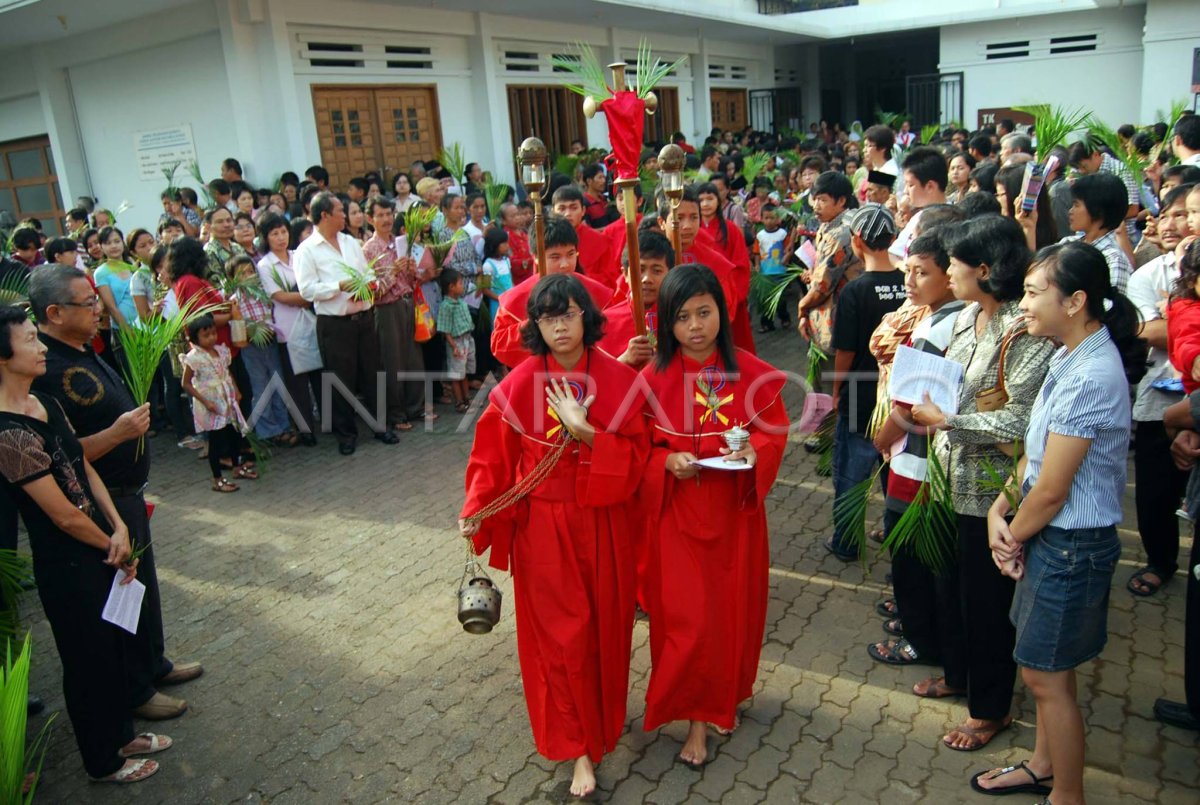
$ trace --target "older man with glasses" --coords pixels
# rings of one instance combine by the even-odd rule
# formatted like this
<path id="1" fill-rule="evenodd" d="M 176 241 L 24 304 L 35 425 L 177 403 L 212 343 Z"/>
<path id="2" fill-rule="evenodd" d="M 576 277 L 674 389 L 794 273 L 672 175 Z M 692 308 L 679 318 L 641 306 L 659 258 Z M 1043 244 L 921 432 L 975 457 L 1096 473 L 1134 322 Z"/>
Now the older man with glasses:
<path id="1" fill-rule="evenodd" d="M 187 701 L 160 693 L 158 687 L 182 683 L 199 677 L 203 671 L 200 662 L 172 663 L 165 655 L 161 600 L 144 492 L 148 484 L 150 461 L 149 451 L 136 449 L 138 440 L 147 432 L 150 422 L 149 405 L 136 406 L 120 375 L 92 351 L 91 342 L 98 328 L 102 306 L 85 273 L 71 266 L 47 265 L 31 276 L 29 288 L 30 303 L 39 328 L 41 341 L 47 346 L 47 372 L 35 381 L 34 389 L 57 399 L 84 448 L 84 453 L 104 483 L 130 535 L 131 543 L 144 548 L 137 578 L 147 586 L 137 635 L 123 633 L 130 708 L 134 717 L 155 720 L 177 717 L 187 710 Z"/>

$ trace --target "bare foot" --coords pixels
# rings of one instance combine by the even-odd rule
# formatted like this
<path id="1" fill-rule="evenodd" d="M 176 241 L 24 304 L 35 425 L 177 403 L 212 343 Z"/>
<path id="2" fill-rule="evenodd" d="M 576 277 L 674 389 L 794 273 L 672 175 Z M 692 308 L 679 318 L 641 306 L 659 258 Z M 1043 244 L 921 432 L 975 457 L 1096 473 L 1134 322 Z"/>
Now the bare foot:
<path id="1" fill-rule="evenodd" d="M 703 765 L 707 759 L 707 723 L 698 721 L 690 721 L 688 736 L 680 753 L 680 758 L 688 764 L 696 766 Z"/>
<path id="2" fill-rule="evenodd" d="M 570 793 L 576 797 L 585 797 L 596 790 L 596 780 L 593 763 L 587 755 L 579 757 L 575 762 L 573 778 Z"/>

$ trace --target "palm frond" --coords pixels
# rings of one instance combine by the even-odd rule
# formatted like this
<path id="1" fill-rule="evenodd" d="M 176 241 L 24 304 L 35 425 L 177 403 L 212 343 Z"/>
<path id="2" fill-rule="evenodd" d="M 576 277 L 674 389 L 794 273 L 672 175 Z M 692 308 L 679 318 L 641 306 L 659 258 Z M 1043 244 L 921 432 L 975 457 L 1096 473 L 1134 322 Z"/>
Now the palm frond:
<path id="1" fill-rule="evenodd" d="M 441 266 L 456 244 L 467 237 L 465 230 L 459 228 L 448 238 L 441 240 L 437 240 L 427 245 L 428 250 L 431 252 L 435 266 Z"/>
<path id="2" fill-rule="evenodd" d="M 1148 156 L 1142 154 L 1133 146 L 1132 139 L 1127 142 L 1123 142 L 1116 132 L 1100 120 L 1092 116 L 1089 121 L 1088 132 L 1093 146 L 1104 146 L 1112 153 L 1113 157 L 1122 163 L 1130 172 L 1134 180 L 1139 183 L 1143 180 L 1144 169 L 1150 165 Z"/>
<path id="3" fill-rule="evenodd" d="M 270 345 L 275 339 L 275 333 L 274 328 L 271 323 L 264 319 L 246 321 L 247 333 L 249 343 L 257 347 L 265 347 Z"/>
<path id="4" fill-rule="evenodd" d="M 807 354 L 807 367 L 806 380 L 811 388 L 815 388 L 819 377 L 822 364 L 829 360 L 829 356 L 814 342 L 810 342 Z"/>
<path id="5" fill-rule="evenodd" d="M 564 88 L 585 97 L 591 96 L 598 104 L 611 96 L 611 91 L 608 86 L 604 71 L 595 53 L 589 44 L 576 41 L 573 46 L 575 52 L 566 54 L 553 54 L 548 58 L 555 72 L 564 72 L 572 75 L 577 83 L 563 83 Z"/>
<path id="6" fill-rule="evenodd" d="M 891 112 L 883 110 L 877 103 L 874 107 L 874 112 L 877 124 L 888 126 L 889 128 L 898 129 L 905 116 L 905 112 Z"/>
<path id="7" fill-rule="evenodd" d="M 20 603 L 25 584 L 32 578 L 32 564 L 30 556 L 18 553 L 15 549 L 0 549 L 0 601 L 3 605 L 0 609 L 0 639 L 17 637 L 20 627 Z"/>
<path id="8" fill-rule="evenodd" d="M 31 659 L 31 636 L 26 633 L 20 650 L 14 660 L 11 643 L 7 640 L 0 684 L 0 749 L 0 788 L 5 802 L 29 804 L 33 800 L 49 735 L 49 728 L 55 717 L 51 716 L 31 743 L 26 743 L 28 688 Z M 24 791 L 25 778 L 31 770 L 35 774 L 28 793 Z"/>
<path id="9" fill-rule="evenodd" d="M 197 161 L 192 159 L 188 167 L 189 173 L 198 185 L 198 192 L 203 196 L 203 206 L 208 209 L 214 205 L 214 201 L 208 188 L 207 183 L 204 179 Z"/>
<path id="10" fill-rule="evenodd" d="M 644 165 L 639 168 L 639 181 L 642 191 L 643 204 L 652 204 L 657 190 L 659 179 L 657 173 Z"/>
<path id="11" fill-rule="evenodd" d="M 273 449 L 270 440 L 259 437 L 253 428 L 248 427 L 243 435 L 249 444 L 254 457 L 255 469 L 261 477 L 269 471 L 273 454 Z"/>
<path id="12" fill-rule="evenodd" d="M 404 214 L 402 218 L 406 243 L 406 257 L 411 258 L 414 246 L 424 238 L 424 233 L 432 224 L 438 213 L 438 208 L 421 204 L 413 204 Z"/>
<path id="13" fill-rule="evenodd" d="M 1037 140 L 1036 153 L 1037 161 L 1043 163 L 1047 160 L 1052 149 L 1057 146 L 1064 145 L 1069 137 L 1076 132 L 1086 129 L 1092 118 L 1091 113 L 1081 107 L 1069 109 L 1044 103 L 1013 107 L 1015 111 L 1024 112 L 1034 117 L 1034 128 Z"/>
<path id="14" fill-rule="evenodd" d="M 465 167 L 466 163 L 463 151 L 460 143 L 454 142 L 448 147 L 443 147 L 438 156 L 438 160 L 451 175 L 456 185 L 464 182 Z"/>
<path id="15" fill-rule="evenodd" d="M 175 175 L 184 162 L 180 160 L 165 166 L 161 166 L 160 169 L 166 179 L 167 183 L 165 192 L 173 195 L 176 190 L 175 181 Z"/>
<path id="16" fill-rule="evenodd" d="M 511 192 L 511 188 L 505 184 L 499 184 L 488 181 L 484 187 L 484 194 L 488 212 L 489 219 L 493 221 L 499 221 L 501 207 L 507 200 Z"/>
<path id="17" fill-rule="evenodd" d="M 656 85 L 673 72 L 686 63 L 687 57 L 683 56 L 669 63 L 656 59 L 652 62 L 650 45 L 647 39 L 642 38 L 639 43 L 634 90 L 638 98 L 645 99 L 647 95 Z"/>
<path id="18" fill-rule="evenodd" d="M 557 157 L 554 164 L 555 171 L 574 179 L 575 172 L 580 163 L 580 159 L 579 155 L 563 154 Z"/>
<path id="19" fill-rule="evenodd" d="M 353 300 L 370 304 L 374 303 L 377 289 L 376 284 L 377 278 L 374 267 L 379 258 L 369 261 L 365 269 L 360 269 L 345 262 L 339 263 L 352 287 L 347 291 Z"/>
<path id="20" fill-rule="evenodd" d="M 926 478 L 919 487 L 915 497 L 885 539 L 881 547 L 883 551 L 911 551 L 916 559 L 936 574 L 940 574 L 954 555 L 955 549 L 956 520 L 947 475 L 933 447 L 933 437 L 928 437 Z"/>
<path id="21" fill-rule="evenodd" d="M 920 131 L 920 144 L 928 144 L 940 134 L 941 130 L 940 124 L 932 123 L 922 127 Z"/>
<path id="22" fill-rule="evenodd" d="M 747 188 L 752 188 L 755 181 L 766 169 L 768 165 L 774 162 L 774 156 L 767 152 L 758 152 L 745 155 L 743 159 L 743 167 L 741 173 L 747 184 Z"/>
<path id="23" fill-rule="evenodd" d="M 751 294 L 762 312 L 763 316 L 774 319 L 788 287 L 801 277 L 802 269 L 790 268 L 784 274 L 772 276 L 765 275 L 760 272 L 755 272 L 751 278 Z"/>
<path id="24" fill-rule="evenodd" d="M 28 292 L 29 278 L 28 273 L 22 270 L 11 270 L 0 276 L 0 304 L 7 305 L 20 305 L 28 303 Z"/>
<path id="25" fill-rule="evenodd" d="M 848 490 L 834 503 L 833 516 L 835 527 L 841 534 L 843 542 L 851 545 L 856 555 L 865 559 L 866 512 L 872 495 L 872 491 L 885 464 L 880 463 L 868 478 L 856 484 Z"/>

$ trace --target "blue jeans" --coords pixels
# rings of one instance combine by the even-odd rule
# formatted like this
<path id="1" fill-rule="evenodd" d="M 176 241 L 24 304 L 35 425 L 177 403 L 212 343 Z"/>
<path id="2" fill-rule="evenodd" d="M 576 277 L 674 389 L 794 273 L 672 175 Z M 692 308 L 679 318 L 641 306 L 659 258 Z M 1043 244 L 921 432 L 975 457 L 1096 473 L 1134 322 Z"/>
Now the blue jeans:
<path id="1" fill-rule="evenodd" d="M 252 393 L 252 410 L 258 409 L 260 400 L 272 378 L 278 378 L 278 388 L 272 390 L 269 398 L 257 413 L 257 417 L 254 421 L 254 429 L 259 438 L 265 439 L 277 436 L 288 430 L 290 423 L 288 411 L 281 395 L 287 391 L 282 382 L 282 375 L 277 348 L 273 343 L 263 347 L 250 345 L 240 351 L 244 367 L 250 378 Z"/>
<path id="2" fill-rule="evenodd" d="M 838 501 L 856 485 L 870 477 L 880 459 L 880 455 L 866 434 L 851 431 L 847 416 L 838 413 L 833 449 L 833 464 L 832 468 L 835 498 L 834 506 L 838 506 Z M 834 552 L 843 556 L 856 556 L 855 547 L 848 543 L 835 521 L 832 545 Z M 885 469 L 880 475 L 881 484 L 886 495 L 887 474 Z"/>

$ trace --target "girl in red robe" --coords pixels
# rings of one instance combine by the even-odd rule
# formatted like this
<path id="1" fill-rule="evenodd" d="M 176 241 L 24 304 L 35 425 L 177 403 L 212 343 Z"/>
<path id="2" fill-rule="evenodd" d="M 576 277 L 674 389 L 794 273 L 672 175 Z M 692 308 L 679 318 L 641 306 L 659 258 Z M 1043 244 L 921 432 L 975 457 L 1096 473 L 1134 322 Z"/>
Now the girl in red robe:
<path id="1" fill-rule="evenodd" d="M 459 524 L 462 535 L 473 538 L 477 553 L 490 547 L 490 565 L 503 570 L 511 565 L 515 591 L 518 650 L 527 707 L 538 753 L 553 761 L 575 760 L 572 795 L 585 796 L 596 788 L 594 764 L 613 749 L 624 728 L 636 585 L 631 506 L 649 451 L 639 397 L 632 393 L 638 374 L 597 348 L 605 320 L 580 279 L 571 273 L 542 277 L 530 293 L 523 333 L 532 357 L 521 362 L 494 390 L 478 425 L 466 473 L 466 499 Z M 523 501 L 476 524 L 466 519 L 512 487 L 569 435 L 576 437 L 547 476 Z"/>
<path id="2" fill-rule="evenodd" d="M 742 229 L 732 221 L 726 219 L 722 211 L 719 192 L 715 184 L 708 182 L 700 185 L 697 190 L 701 215 L 701 234 L 712 238 L 708 245 L 719 251 L 736 269 L 735 275 L 739 296 L 736 312 L 733 319 L 735 345 L 752 353 L 756 352 L 750 321 L 748 304 L 751 263 L 750 255 Z"/>
<path id="3" fill-rule="evenodd" d="M 648 731 L 674 720 L 690 721 L 688 738 L 678 758 L 694 768 L 708 762 L 707 722 L 726 732 L 737 725 L 737 706 L 752 694 L 764 632 L 768 593 L 769 553 L 764 499 L 775 480 L 787 440 L 788 418 L 781 397 L 785 375 L 743 350 L 735 350 L 721 282 L 704 266 L 688 271 L 670 271 L 660 289 L 656 361 L 642 373 L 648 385 L 652 448 L 641 491 L 650 551 L 645 586 L 652 662 L 644 724 Z M 721 436 L 736 424 L 750 432 L 748 445 L 732 455 Z M 749 470 L 730 470 L 696 466 L 695 461 L 721 456 L 745 460 Z"/>

